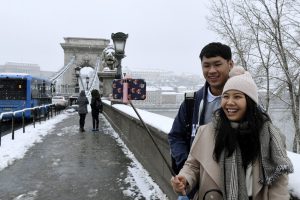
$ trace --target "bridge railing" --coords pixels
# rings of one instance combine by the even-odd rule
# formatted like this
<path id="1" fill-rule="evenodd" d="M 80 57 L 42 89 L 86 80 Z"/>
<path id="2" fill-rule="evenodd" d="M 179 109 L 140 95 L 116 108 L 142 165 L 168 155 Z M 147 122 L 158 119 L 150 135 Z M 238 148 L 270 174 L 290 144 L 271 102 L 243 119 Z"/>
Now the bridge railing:
<path id="1" fill-rule="evenodd" d="M 112 126 L 137 159 L 144 167 L 148 171 L 150 175 L 170 199 L 176 199 L 176 196 L 170 184 L 171 173 L 168 168 L 164 160 L 159 153 L 141 122 L 135 114 L 133 109 L 129 106 L 121 104 L 113 104 L 109 101 L 103 99 L 104 106 L 103 113 Z M 173 119 L 138 109 L 142 117 L 148 115 L 152 122 L 157 122 L 158 124 L 148 122 L 147 117 L 143 119 L 160 149 L 165 158 L 167 158 L 169 165 L 171 164 L 170 154 L 170 150 L 167 139 L 167 134 L 172 125 Z M 163 128 L 159 123 L 161 123 L 160 119 L 164 119 L 165 124 Z"/>
<path id="2" fill-rule="evenodd" d="M 43 105 L 30 108 L 27 108 L 15 111 L 7 112 L 0 113 L 0 125 L 2 124 L 4 119 L 8 119 L 11 123 L 11 126 L 12 140 L 14 140 L 14 136 L 16 119 L 17 114 L 21 113 L 21 121 L 23 132 L 24 134 L 25 132 L 25 125 L 26 127 L 25 118 L 25 113 L 29 111 L 33 112 L 32 113 L 32 123 L 34 128 L 35 128 L 35 124 L 37 120 L 41 125 L 41 120 L 44 119 L 45 121 L 53 117 L 53 114 L 56 115 L 60 112 L 60 108 L 59 108 L 53 104 L 45 104 L 47 105 Z M 2 134 L 1 125 L 0 127 L 0 147 L 1 145 L 1 140 Z"/>

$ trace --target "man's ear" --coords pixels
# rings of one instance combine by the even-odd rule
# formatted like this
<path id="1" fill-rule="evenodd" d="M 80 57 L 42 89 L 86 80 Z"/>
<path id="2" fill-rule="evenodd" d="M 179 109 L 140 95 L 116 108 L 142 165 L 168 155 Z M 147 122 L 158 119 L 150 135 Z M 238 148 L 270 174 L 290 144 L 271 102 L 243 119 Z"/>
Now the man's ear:
<path id="1" fill-rule="evenodd" d="M 230 71 L 234 66 L 234 64 L 233 60 L 231 60 L 227 62 L 229 62 Z"/>

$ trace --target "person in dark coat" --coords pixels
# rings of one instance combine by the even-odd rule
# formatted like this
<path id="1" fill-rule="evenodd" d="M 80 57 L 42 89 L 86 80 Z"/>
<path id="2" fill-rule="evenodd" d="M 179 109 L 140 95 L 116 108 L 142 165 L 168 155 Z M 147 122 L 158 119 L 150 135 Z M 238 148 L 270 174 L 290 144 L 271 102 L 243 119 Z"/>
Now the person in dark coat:
<path id="1" fill-rule="evenodd" d="M 102 102 L 100 96 L 100 94 L 98 90 L 94 89 L 91 93 L 92 97 L 91 102 L 90 106 L 91 104 L 92 119 L 93 131 L 99 131 L 99 114 L 101 110 L 102 112 Z"/>
<path id="2" fill-rule="evenodd" d="M 79 121 L 80 129 L 81 132 L 85 132 L 85 129 L 84 129 L 86 114 L 88 113 L 87 106 L 89 103 L 88 99 L 87 98 L 84 90 L 83 89 L 80 93 L 79 97 L 77 99 L 78 108 L 78 112 L 80 117 Z"/>

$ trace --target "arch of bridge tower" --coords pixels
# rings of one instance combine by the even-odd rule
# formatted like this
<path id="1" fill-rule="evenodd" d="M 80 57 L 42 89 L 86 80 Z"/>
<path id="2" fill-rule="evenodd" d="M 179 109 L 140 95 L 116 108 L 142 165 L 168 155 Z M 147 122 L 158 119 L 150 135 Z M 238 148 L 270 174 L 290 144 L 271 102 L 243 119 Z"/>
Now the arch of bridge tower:
<path id="1" fill-rule="evenodd" d="M 61 43 L 61 47 L 63 48 L 64 52 L 64 67 L 76 56 L 70 67 L 62 76 L 62 84 L 68 85 L 75 88 L 77 81 L 75 73 L 75 68 L 78 67 L 82 68 L 85 67 L 90 67 L 95 69 L 97 61 L 101 58 L 101 55 L 104 49 L 109 45 L 110 41 L 109 39 L 93 38 L 70 37 L 65 37 L 64 39 L 65 43 Z M 97 69 L 100 70 L 100 68 Z"/>

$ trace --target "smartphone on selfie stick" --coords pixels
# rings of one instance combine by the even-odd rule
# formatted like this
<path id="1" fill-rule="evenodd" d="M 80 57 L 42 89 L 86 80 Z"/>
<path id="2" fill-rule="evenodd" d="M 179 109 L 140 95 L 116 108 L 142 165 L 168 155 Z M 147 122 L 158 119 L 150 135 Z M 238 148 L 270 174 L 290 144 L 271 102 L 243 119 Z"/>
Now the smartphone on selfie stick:
<path id="1" fill-rule="evenodd" d="M 146 98 L 146 83 L 144 79 L 140 79 L 126 78 L 126 75 L 125 78 L 121 79 L 114 79 L 113 82 L 112 86 L 113 94 L 113 99 L 121 99 L 125 104 L 127 101 L 127 99 L 132 100 L 145 100 Z"/>

